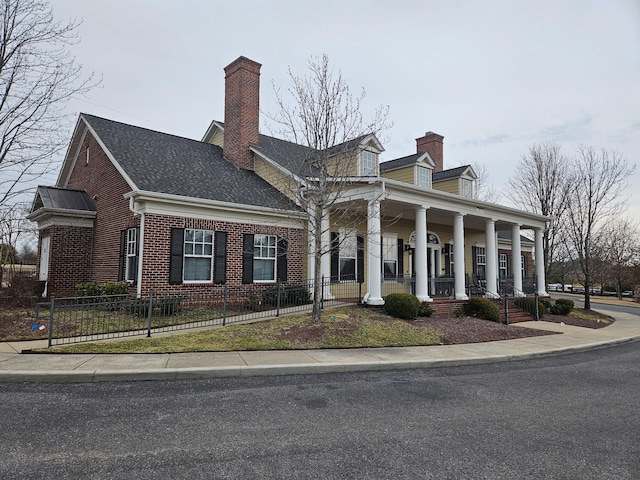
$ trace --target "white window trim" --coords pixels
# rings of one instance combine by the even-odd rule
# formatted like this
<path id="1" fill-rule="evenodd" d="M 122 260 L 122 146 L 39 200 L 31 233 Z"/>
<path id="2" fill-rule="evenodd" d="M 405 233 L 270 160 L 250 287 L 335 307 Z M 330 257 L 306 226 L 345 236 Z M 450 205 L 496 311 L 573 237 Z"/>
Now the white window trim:
<path id="1" fill-rule="evenodd" d="M 277 257 L 278 239 L 276 235 L 264 234 L 254 234 L 254 248 L 253 261 L 257 260 L 268 261 L 273 261 L 273 279 L 265 280 L 255 280 L 255 264 L 254 267 L 254 274 L 253 283 L 261 284 L 276 283 L 278 277 L 277 274 Z M 274 253 L 274 257 L 268 257 L 256 256 L 255 250 L 257 246 L 262 250 L 264 247 L 268 250 L 273 249 Z M 269 246 L 258 245 L 256 242 L 258 237 L 273 237 L 274 241 L 273 247 Z"/>
<path id="2" fill-rule="evenodd" d="M 416 165 L 416 183 L 419 187 L 428 189 L 432 188 L 432 171 L 428 167 L 421 165 Z M 427 184 L 423 185 L 421 182 L 421 172 L 426 172 L 427 176 Z"/>
<path id="3" fill-rule="evenodd" d="M 378 167 L 378 157 L 376 153 L 367 150 L 363 150 L 360 155 L 360 176 L 376 176 Z M 373 173 L 365 173 L 365 156 L 371 155 L 373 162 Z"/>
<path id="4" fill-rule="evenodd" d="M 342 259 L 354 259 L 354 275 L 357 280 L 358 269 L 357 231 L 354 229 L 348 229 L 340 226 L 339 231 L 338 265 L 338 269 L 337 273 L 339 282 L 346 281 L 354 281 L 351 279 L 342 279 L 342 270 L 341 272 Z M 347 240 L 350 236 L 353 240 L 353 256 L 344 256 L 345 247 L 347 244 Z"/>
<path id="5" fill-rule="evenodd" d="M 195 229 L 189 228 L 184 230 L 183 253 L 183 266 L 186 262 L 186 258 L 210 258 L 209 280 L 188 280 L 184 278 L 187 269 L 183 267 L 183 283 L 188 284 L 209 284 L 213 282 L 213 258 L 215 250 L 214 249 L 214 231 L 205 229 Z M 211 233 L 211 255 L 206 255 L 188 254 L 186 253 L 187 235 L 187 231 L 194 231 L 194 240 L 195 238 L 195 232 L 199 231 L 203 231 L 203 239 L 206 232 Z M 208 243 L 203 241 L 203 253 L 204 251 L 204 245 Z M 195 240 L 191 242 L 195 247 Z"/>
<path id="6" fill-rule="evenodd" d="M 130 258 L 136 259 L 137 255 L 137 227 L 127 229 L 126 237 L 125 268 L 125 281 L 128 283 L 135 283 L 136 279 L 134 278 L 130 278 L 130 274 L 133 275 L 136 270 L 135 265 L 132 272 L 130 266 Z"/>
<path id="7" fill-rule="evenodd" d="M 507 254 L 501 253 L 499 255 L 499 266 L 498 270 L 499 272 L 499 276 L 503 271 L 505 276 L 509 275 L 508 274 L 508 265 Z"/>
<path id="8" fill-rule="evenodd" d="M 382 237 L 383 244 L 382 249 L 383 256 L 382 263 L 383 272 L 382 273 L 383 281 L 396 281 L 399 274 L 398 271 L 398 262 L 399 264 L 397 245 L 398 245 L 397 238 L 397 234 L 385 233 Z M 388 261 L 395 261 L 395 276 L 391 278 L 385 278 L 385 263 Z M 385 240 L 391 240 L 392 244 L 391 249 L 385 248 Z M 389 260 L 387 258 L 387 254 L 391 252 L 394 258 Z"/>
<path id="9" fill-rule="evenodd" d="M 466 198 L 473 198 L 473 180 L 466 178 L 460 178 L 460 195 Z M 467 190 L 468 187 L 468 192 Z"/>

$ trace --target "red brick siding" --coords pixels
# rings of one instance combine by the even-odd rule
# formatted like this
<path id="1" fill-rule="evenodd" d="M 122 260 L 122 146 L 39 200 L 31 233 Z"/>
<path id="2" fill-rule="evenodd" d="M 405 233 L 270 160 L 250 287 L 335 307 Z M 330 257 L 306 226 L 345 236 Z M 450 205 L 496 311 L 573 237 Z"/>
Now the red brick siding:
<path id="1" fill-rule="evenodd" d="M 417 153 L 421 153 L 428 152 L 436 165 L 433 172 L 439 172 L 443 170 L 443 136 L 431 132 L 427 132 L 424 137 L 416 139 L 417 149 Z"/>
<path id="2" fill-rule="evenodd" d="M 246 58 L 240 57 L 225 68 L 225 109 L 224 156 L 238 167 L 242 169 L 253 170 L 253 158 L 248 145 L 257 145 L 259 141 L 259 106 L 260 64 Z"/>
<path id="3" fill-rule="evenodd" d="M 171 228 L 193 228 L 227 232 L 227 285 L 232 286 L 242 286 L 242 256 L 243 234 L 269 234 L 288 239 L 287 270 L 287 278 L 289 282 L 300 282 L 303 278 L 303 238 L 301 229 L 278 227 L 271 227 L 248 224 L 183 218 L 158 215 L 146 215 L 145 219 L 142 293 L 150 290 L 161 293 L 205 293 L 211 290 L 213 283 L 172 285 L 168 285 L 169 273 L 170 245 Z"/>
<path id="4" fill-rule="evenodd" d="M 532 252 L 522 251 L 521 255 L 527 258 L 526 262 L 527 268 L 526 277 L 535 277 L 535 267 Z M 508 275 L 512 275 L 513 269 L 511 262 L 511 258 L 512 252 L 509 250 L 499 249 L 497 254 L 504 254 L 508 256 L 509 260 L 509 268 Z"/>
<path id="5" fill-rule="evenodd" d="M 93 228 L 71 226 L 51 226 L 40 231 L 40 238 L 50 236 L 50 249 L 47 294 L 59 296 L 74 296 L 76 284 L 91 280 L 90 261 L 92 253 L 93 233 Z M 39 240 L 38 252 L 40 252 L 41 240 Z"/>
<path id="6" fill-rule="evenodd" d="M 90 197 L 94 197 L 97 211 L 93 232 L 93 245 L 92 256 L 90 260 L 90 271 L 91 279 L 98 282 L 114 282 L 118 280 L 120 241 L 120 231 L 127 228 L 138 226 L 139 220 L 129 209 L 129 202 L 122 196 L 132 190 L 91 134 L 87 133 L 79 152 L 78 158 L 70 177 L 67 187 L 75 189 L 83 189 L 87 191 Z M 88 148 L 90 160 L 86 161 Z"/>

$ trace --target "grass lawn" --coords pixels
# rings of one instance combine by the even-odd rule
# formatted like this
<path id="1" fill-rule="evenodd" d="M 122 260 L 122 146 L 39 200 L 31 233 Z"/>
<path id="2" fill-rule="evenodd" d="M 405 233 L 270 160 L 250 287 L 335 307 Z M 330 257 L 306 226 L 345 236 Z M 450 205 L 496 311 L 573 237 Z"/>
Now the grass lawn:
<path id="1" fill-rule="evenodd" d="M 248 324 L 236 325 L 196 332 L 158 336 L 153 338 L 140 338 L 132 340 L 77 344 L 51 348 L 42 350 L 51 353 L 57 352 L 76 353 L 170 353 L 204 351 L 271 350 L 333 348 L 433 345 L 441 343 L 441 334 L 431 329 L 393 318 L 382 313 L 358 307 L 343 307 L 323 311 L 321 324 L 312 324 L 309 313 L 290 316 Z"/>

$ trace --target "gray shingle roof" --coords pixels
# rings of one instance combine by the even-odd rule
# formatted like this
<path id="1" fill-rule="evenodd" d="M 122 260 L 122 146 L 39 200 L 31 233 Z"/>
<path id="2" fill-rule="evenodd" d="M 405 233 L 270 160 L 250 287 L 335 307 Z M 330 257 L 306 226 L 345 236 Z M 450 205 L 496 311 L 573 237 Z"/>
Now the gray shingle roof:
<path id="1" fill-rule="evenodd" d="M 380 165 L 380 171 L 385 172 L 415 164 L 418 159 L 424 155 L 424 153 L 417 153 L 408 156 L 383 162 Z"/>
<path id="2" fill-rule="evenodd" d="M 274 208 L 296 209 L 295 205 L 285 196 L 253 172 L 238 169 L 229 161 L 223 158 L 222 148 L 215 145 L 126 124 L 86 114 L 81 115 L 93 129 L 134 184 L 141 190 L 233 203 Z"/>
<path id="3" fill-rule="evenodd" d="M 312 162 L 308 161 L 316 153 L 314 149 L 276 138 L 264 135 L 260 135 L 259 140 L 260 144 L 253 147 L 261 154 L 279 164 L 292 173 L 302 178 L 309 177 L 317 177 L 320 171 L 312 165 Z"/>
<path id="4" fill-rule="evenodd" d="M 469 165 L 465 165 L 445 170 L 438 172 L 434 172 L 432 179 L 434 181 L 440 181 L 453 178 L 457 178 L 461 176 L 470 166 Z"/>
<path id="5" fill-rule="evenodd" d="M 512 234 L 511 230 L 501 230 L 497 232 L 497 234 L 499 239 L 511 241 L 512 239 Z M 521 240 L 521 244 L 534 244 L 534 242 L 530 239 L 522 235 L 520 236 Z"/>
<path id="6" fill-rule="evenodd" d="M 35 203 L 33 207 L 33 212 L 41 208 L 86 211 L 95 212 L 96 208 L 94 203 L 85 190 L 76 190 L 53 187 L 39 186 L 37 190 Z"/>

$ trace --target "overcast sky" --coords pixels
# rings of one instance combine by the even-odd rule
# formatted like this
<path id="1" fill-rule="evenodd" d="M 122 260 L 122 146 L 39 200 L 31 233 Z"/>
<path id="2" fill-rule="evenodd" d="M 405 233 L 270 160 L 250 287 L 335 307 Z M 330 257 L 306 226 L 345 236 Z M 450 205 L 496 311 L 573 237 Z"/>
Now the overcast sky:
<path id="1" fill-rule="evenodd" d="M 488 165 L 490 181 L 501 190 L 523 154 L 536 142 L 558 142 L 566 155 L 574 155 L 579 144 L 618 150 L 632 165 L 640 161 L 640 0 L 469 1 L 395 0 L 252 1 L 138 0 L 53 0 L 54 13 L 60 20 L 81 19 L 80 42 L 72 51 L 84 68 L 104 77 L 102 87 L 93 91 L 86 101 L 75 101 L 70 107 L 74 110 L 200 140 L 212 119 L 224 120 L 224 67 L 241 54 L 261 63 L 261 110 L 274 112 L 273 83 L 286 89 L 289 83 L 288 70 L 304 75 L 310 56 L 325 53 L 355 91 L 365 87 L 367 108 L 388 104 L 394 126 L 388 133 L 384 161 L 415 153 L 415 139 L 430 130 L 445 136 L 444 168 L 475 162 Z M 630 177 L 629 212 L 640 220 L 640 171 Z"/>

